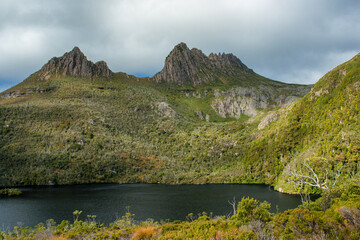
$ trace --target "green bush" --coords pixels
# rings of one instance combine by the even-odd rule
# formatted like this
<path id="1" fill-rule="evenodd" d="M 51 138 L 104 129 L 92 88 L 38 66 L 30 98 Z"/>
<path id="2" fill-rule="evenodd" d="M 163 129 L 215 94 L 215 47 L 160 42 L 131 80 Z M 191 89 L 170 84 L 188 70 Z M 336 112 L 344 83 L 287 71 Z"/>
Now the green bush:
<path id="1" fill-rule="evenodd" d="M 272 220 L 272 214 L 269 212 L 270 208 L 270 204 L 265 201 L 266 202 L 259 203 L 259 201 L 255 199 L 247 197 L 248 198 L 242 198 L 242 199 L 238 204 L 236 212 L 230 219 L 238 225 L 246 224 L 252 221 L 256 221 L 257 220 L 266 223 Z"/>
<path id="2" fill-rule="evenodd" d="M 18 189 L 14 188 L 6 188 L 4 189 L 0 189 L 0 197 L 3 196 L 17 196 L 23 193 Z"/>

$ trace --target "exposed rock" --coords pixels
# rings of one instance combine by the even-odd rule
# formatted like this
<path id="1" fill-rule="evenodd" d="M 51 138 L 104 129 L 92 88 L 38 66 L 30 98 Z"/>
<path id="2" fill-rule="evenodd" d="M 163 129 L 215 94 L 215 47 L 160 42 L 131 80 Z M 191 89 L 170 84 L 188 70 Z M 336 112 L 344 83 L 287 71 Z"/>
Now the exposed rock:
<path id="1" fill-rule="evenodd" d="M 185 43 L 180 43 L 174 48 L 166 58 L 164 68 L 152 78 L 157 82 L 166 82 L 170 83 L 183 84 L 187 83 L 196 86 L 201 85 L 202 83 L 214 81 L 217 79 L 216 72 L 235 73 L 234 68 L 244 71 L 252 71 L 245 66 L 238 58 L 231 54 L 210 54 L 208 58 L 202 51 L 195 48 L 190 50 Z"/>
<path id="2" fill-rule="evenodd" d="M 350 223 L 356 227 L 359 227 L 360 225 L 360 211 L 358 208 L 354 207 L 353 207 L 341 206 L 338 211 L 340 216 L 345 219 Z"/>
<path id="3" fill-rule="evenodd" d="M 196 49 L 191 50 L 187 47 L 185 43 L 180 43 L 174 48 L 166 59 L 165 64 L 163 70 L 155 75 L 154 78 L 156 82 L 164 82 L 183 84 L 187 82 L 191 82 L 195 85 L 199 85 L 203 82 L 207 81 L 212 76 L 206 76 L 204 69 L 204 68 L 208 67 L 208 59 L 200 50 Z M 203 73 L 205 76 L 199 76 L 199 73 Z"/>
<path id="4" fill-rule="evenodd" d="M 215 90 L 214 95 L 216 98 L 211 104 L 214 110 L 222 117 L 230 117 L 239 118 L 243 114 L 250 116 L 256 116 L 258 108 L 266 108 L 271 98 L 264 93 L 261 93 L 258 89 L 254 88 L 237 87 L 224 91 Z"/>
<path id="5" fill-rule="evenodd" d="M 264 108 L 266 107 L 266 103 L 259 102 L 252 98 L 248 97 L 243 97 L 234 98 L 230 96 L 229 96 L 222 99 L 215 99 L 211 105 L 216 112 L 223 118 L 230 117 L 238 118 L 243 114 L 250 116 L 255 116 L 257 113 L 257 108 Z"/>
<path id="6" fill-rule="evenodd" d="M 197 86 L 204 83 L 221 82 L 225 83 L 229 77 L 236 80 L 248 79 L 241 84 L 242 87 L 235 87 L 224 91 L 214 90 L 193 91 L 192 89 L 181 90 L 188 97 L 203 98 L 209 94 L 213 94 L 215 98 L 211 104 L 212 108 L 222 117 L 230 117 L 239 118 L 243 114 L 250 116 L 254 116 L 258 113 L 258 109 L 271 108 L 288 104 L 295 101 L 309 92 L 312 86 L 305 86 L 290 84 L 285 84 L 273 81 L 264 82 L 260 79 L 258 83 L 258 76 L 236 57 L 232 54 L 221 53 L 217 54 L 211 53 L 208 57 L 199 50 L 194 48 L 190 50 L 185 43 L 180 43 L 173 49 L 165 60 L 165 64 L 163 69 L 152 78 L 157 82 L 165 82 L 177 85 L 182 85 L 187 84 Z M 198 113 L 194 114 L 200 119 L 205 119 Z"/>
<path id="7" fill-rule="evenodd" d="M 25 93 L 18 91 L 9 91 L 11 92 L 7 92 L 1 95 L 1 97 L 6 99 L 10 98 L 19 97 L 23 95 L 25 95 Z"/>
<path id="8" fill-rule="evenodd" d="M 276 112 L 272 112 L 270 113 L 264 117 L 258 126 L 258 130 L 260 130 L 264 128 L 270 124 L 271 122 L 275 121 L 279 118 L 279 114 Z"/>
<path id="9" fill-rule="evenodd" d="M 94 64 L 98 67 L 94 69 L 94 74 L 98 76 L 105 76 L 107 77 L 111 76 L 112 72 L 108 67 L 106 62 L 104 61 L 99 61 Z"/>
<path id="10" fill-rule="evenodd" d="M 221 53 L 217 54 L 211 53 L 209 56 L 209 58 L 215 67 L 217 69 L 222 70 L 222 72 L 230 74 L 235 74 L 233 68 L 229 68 L 229 66 L 237 67 L 238 68 L 247 71 L 252 71 L 252 70 L 247 68 L 247 66 L 240 61 L 237 57 L 230 53 L 230 54 Z"/>
<path id="11" fill-rule="evenodd" d="M 284 103 L 282 104 L 287 105 L 288 105 L 293 103 L 299 100 L 301 97 L 297 96 L 287 96 L 285 99 Z"/>
<path id="12" fill-rule="evenodd" d="M 329 94 L 329 92 L 330 91 L 321 89 L 319 90 L 314 92 L 315 97 L 316 96 L 319 96 L 327 94 Z"/>
<path id="13" fill-rule="evenodd" d="M 5 99 L 9 98 L 13 98 L 18 97 L 25 95 L 30 95 L 36 93 L 44 93 L 49 92 L 54 90 L 56 88 L 47 88 L 41 89 L 38 88 L 34 89 L 27 89 L 27 91 L 25 92 L 18 91 L 20 90 L 6 92 L 0 95 L 1 98 L 5 98 Z"/>
<path id="14" fill-rule="evenodd" d="M 341 74 L 344 76 L 346 76 L 347 73 L 345 69 L 340 69 L 339 72 Z"/>
<path id="15" fill-rule="evenodd" d="M 202 97 L 206 96 L 207 92 L 206 93 L 205 91 L 203 96 L 201 92 L 194 92 L 192 93 L 193 97 L 200 98 L 204 98 Z"/>
<path id="16" fill-rule="evenodd" d="M 209 122 L 210 121 L 210 117 L 207 113 L 205 116 L 206 123 L 207 122 Z"/>
<path id="17" fill-rule="evenodd" d="M 35 89 L 34 92 L 37 93 L 44 93 L 49 92 L 54 90 L 54 88 L 48 88 L 44 89 Z"/>
<path id="18" fill-rule="evenodd" d="M 63 76 L 67 75 L 72 76 L 77 76 L 88 77 L 101 76 L 108 77 L 112 74 L 111 70 L 107 66 L 106 62 L 102 61 L 94 63 L 86 59 L 88 58 L 82 53 L 78 47 L 76 47 L 71 51 L 66 53 L 61 57 L 55 57 L 51 59 L 48 63 L 43 66 L 41 70 L 43 79 L 48 79 L 51 74 L 54 74 Z"/>
<path id="19" fill-rule="evenodd" d="M 199 120 L 204 120 L 204 115 L 202 111 L 195 111 L 194 114 Z"/>
<path id="20" fill-rule="evenodd" d="M 155 111 L 160 115 L 167 117 L 175 117 L 177 115 L 176 113 L 171 107 L 168 103 L 164 102 L 158 102 L 156 103 L 155 104 Z"/>
<path id="21" fill-rule="evenodd" d="M 257 115 L 259 109 L 272 108 L 278 105 L 279 106 L 287 105 L 296 101 L 302 96 L 303 96 L 310 90 L 310 86 L 301 86 L 295 85 L 276 87 L 261 85 L 257 87 L 236 87 L 225 91 L 215 90 L 213 92 L 215 99 L 211 104 L 212 108 L 222 117 L 230 117 L 239 118 L 243 114 L 251 117 Z"/>

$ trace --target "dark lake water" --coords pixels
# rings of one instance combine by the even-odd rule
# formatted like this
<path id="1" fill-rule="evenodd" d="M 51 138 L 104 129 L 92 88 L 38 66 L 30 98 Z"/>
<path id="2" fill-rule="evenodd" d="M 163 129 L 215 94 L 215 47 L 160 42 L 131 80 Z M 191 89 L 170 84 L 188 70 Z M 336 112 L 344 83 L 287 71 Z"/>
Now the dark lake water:
<path id="1" fill-rule="evenodd" d="M 232 212 L 232 208 L 228 202 L 235 197 L 238 202 L 243 197 L 253 197 L 260 201 L 268 201 L 271 205 L 272 212 L 281 211 L 296 207 L 301 203 L 300 196 L 279 193 L 264 185 L 223 185 L 219 184 L 201 185 L 168 185 L 146 184 L 93 184 L 89 185 L 83 185 L 42 187 L 22 188 L 23 195 L 13 198 L 0 198 L 0 230 L 10 231 L 15 225 L 26 226 L 34 226 L 40 222 L 44 222 L 48 219 L 53 219 L 58 223 L 64 219 L 73 221 L 73 210 L 83 210 L 80 219 L 85 220 L 87 215 L 96 215 L 99 222 L 110 223 L 124 215 L 128 206 L 130 206 L 130 212 L 135 214 L 135 219 L 144 220 L 151 218 L 155 220 L 185 220 L 188 213 L 213 212 L 213 215 L 226 215 Z"/>

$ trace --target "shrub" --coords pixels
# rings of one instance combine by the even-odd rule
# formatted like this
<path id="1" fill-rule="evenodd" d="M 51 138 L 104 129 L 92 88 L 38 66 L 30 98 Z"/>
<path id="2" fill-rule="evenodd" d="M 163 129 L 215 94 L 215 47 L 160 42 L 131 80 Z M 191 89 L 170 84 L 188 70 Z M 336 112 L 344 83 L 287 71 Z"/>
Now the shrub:
<path id="1" fill-rule="evenodd" d="M 0 192 L 0 196 L 17 196 L 23 193 L 18 189 L 12 188 L 4 188 L 6 189 L 1 189 Z"/>
<path id="2" fill-rule="evenodd" d="M 152 239 L 156 234 L 156 228 L 152 226 L 149 226 L 145 227 L 140 227 L 134 230 L 134 233 L 131 239 L 138 240 Z"/>
<path id="3" fill-rule="evenodd" d="M 270 204 L 265 201 L 266 202 L 259 203 L 259 201 L 255 199 L 247 197 L 248 198 L 242 198 L 242 200 L 238 203 L 238 207 L 235 214 L 231 217 L 231 220 L 235 221 L 237 225 L 246 224 L 250 222 L 250 221 L 254 221 L 258 220 L 264 222 L 268 222 L 272 219 L 272 215 L 269 211 L 270 207 Z"/>

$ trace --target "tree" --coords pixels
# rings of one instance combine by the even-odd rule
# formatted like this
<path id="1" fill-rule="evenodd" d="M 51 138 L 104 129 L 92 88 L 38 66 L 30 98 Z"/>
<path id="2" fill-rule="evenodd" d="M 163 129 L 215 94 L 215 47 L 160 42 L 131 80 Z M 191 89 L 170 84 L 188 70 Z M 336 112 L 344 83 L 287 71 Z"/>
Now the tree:
<path id="1" fill-rule="evenodd" d="M 260 203 L 259 202 L 258 200 L 252 198 L 246 197 L 248 198 L 242 198 L 242 199 L 238 204 L 238 206 L 236 212 L 231 218 L 231 220 L 235 220 L 237 222 L 241 224 L 245 224 L 254 221 L 268 222 L 270 221 L 272 217 L 270 211 L 269 213 L 270 208 L 270 204 L 265 201 Z"/>
<path id="2" fill-rule="evenodd" d="M 234 196 L 232 201 L 229 200 L 228 203 L 232 206 L 233 210 L 233 215 L 237 214 L 236 213 L 236 201 L 235 196 Z"/>
<path id="3" fill-rule="evenodd" d="M 337 181 L 341 174 L 343 165 L 337 165 L 336 170 L 330 178 L 329 167 L 333 166 L 325 158 L 321 158 L 322 161 L 319 168 L 319 165 L 316 171 L 313 166 L 312 168 L 308 162 L 302 163 L 298 172 L 291 170 L 289 176 L 289 181 L 298 187 L 300 193 L 301 199 L 303 204 L 308 203 L 310 200 L 309 192 L 305 190 L 306 186 L 314 187 L 323 191 L 332 188 L 336 185 Z"/>
<path id="4" fill-rule="evenodd" d="M 307 163 L 303 163 L 303 165 L 307 170 L 305 174 L 303 170 L 301 168 L 299 173 L 293 172 L 295 171 L 290 171 L 290 175 L 294 177 L 294 178 L 293 182 L 302 186 L 305 185 L 309 185 L 309 186 L 318 188 L 324 190 L 326 190 L 336 185 L 337 181 L 341 174 L 342 166 L 338 166 L 334 177 L 333 182 L 330 186 L 329 183 L 329 176 L 328 171 L 329 170 L 325 169 L 325 173 L 323 177 L 320 178 L 318 175 L 311 166 Z"/>

